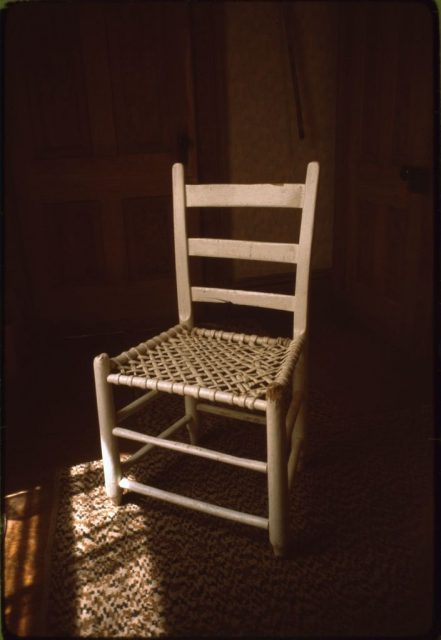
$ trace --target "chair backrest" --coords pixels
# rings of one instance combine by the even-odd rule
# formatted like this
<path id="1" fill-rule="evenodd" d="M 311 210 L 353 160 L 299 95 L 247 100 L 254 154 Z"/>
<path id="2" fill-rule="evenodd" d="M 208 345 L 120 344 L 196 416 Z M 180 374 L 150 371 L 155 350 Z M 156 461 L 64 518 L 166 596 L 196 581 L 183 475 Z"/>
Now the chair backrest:
<path id="1" fill-rule="evenodd" d="M 308 163 L 305 184 L 184 184 L 184 166 L 179 163 L 172 165 L 175 253 L 179 318 L 180 322 L 192 327 L 193 321 L 192 302 L 227 302 L 288 311 L 294 313 L 293 330 L 294 336 L 306 330 L 310 263 L 319 168 L 318 162 Z M 187 207 L 266 207 L 302 209 L 299 243 L 264 242 L 203 238 L 188 238 L 186 227 L 186 211 Z M 296 264 L 295 295 L 291 295 L 191 286 L 189 275 L 189 256 L 258 260 Z"/>

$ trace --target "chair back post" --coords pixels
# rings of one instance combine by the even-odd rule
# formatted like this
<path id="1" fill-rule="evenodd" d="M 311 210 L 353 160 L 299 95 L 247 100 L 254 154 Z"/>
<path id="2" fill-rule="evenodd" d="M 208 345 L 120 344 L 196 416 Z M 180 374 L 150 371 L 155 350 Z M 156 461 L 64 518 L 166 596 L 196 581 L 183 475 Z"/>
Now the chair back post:
<path id="1" fill-rule="evenodd" d="M 296 275 L 295 304 L 293 333 L 294 337 L 301 333 L 306 332 L 307 326 L 308 304 L 308 295 L 310 275 L 311 251 L 314 226 L 314 217 L 319 171 L 319 165 L 316 161 L 308 163 L 305 185 L 305 190 L 301 221 Z"/>
<path id="2" fill-rule="evenodd" d="M 174 236 L 177 290 L 178 310 L 180 323 L 187 325 L 190 329 L 193 325 L 193 315 L 190 282 L 189 271 L 188 248 L 186 222 L 186 200 L 184 174 L 184 166 L 180 163 L 175 163 L 172 168 L 173 206 Z"/>

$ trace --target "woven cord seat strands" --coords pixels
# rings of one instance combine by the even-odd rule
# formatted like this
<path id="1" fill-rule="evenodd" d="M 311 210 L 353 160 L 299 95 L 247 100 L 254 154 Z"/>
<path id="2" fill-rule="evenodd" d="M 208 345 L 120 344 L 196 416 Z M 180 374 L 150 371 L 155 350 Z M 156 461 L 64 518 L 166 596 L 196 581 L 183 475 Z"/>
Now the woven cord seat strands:
<path id="1" fill-rule="evenodd" d="M 154 339 L 143 343 L 112 359 L 116 372 L 107 377 L 110 383 L 165 390 L 163 383 L 168 384 L 170 393 L 180 393 L 179 385 L 183 395 L 194 395 L 195 388 L 199 390 L 197 397 L 211 398 L 206 393 L 213 395 L 213 399 L 237 405 L 264 409 L 263 403 L 254 404 L 253 400 L 265 398 L 268 388 L 274 384 L 286 384 L 301 348 L 301 337 L 293 341 L 287 338 L 272 338 L 200 328 L 189 329 L 183 325 L 178 325 Z"/>

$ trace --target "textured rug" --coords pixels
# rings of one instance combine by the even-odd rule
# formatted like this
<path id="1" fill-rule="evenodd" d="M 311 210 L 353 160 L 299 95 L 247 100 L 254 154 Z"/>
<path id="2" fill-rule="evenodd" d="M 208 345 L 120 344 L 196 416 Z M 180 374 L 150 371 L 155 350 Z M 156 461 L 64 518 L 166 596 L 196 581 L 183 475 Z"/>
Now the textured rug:
<path id="1" fill-rule="evenodd" d="M 316 393 L 310 396 L 308 445 L 303 468 L 298 472 L 290 504 L 290 552 L 286 559 L 274 558 L 266 532 L 128 493 L 121 507 L 113 507 L 104 496 L 101 462 L 89 462 L 64 471 L 59 479 L 59 500 L 51 565 L 51 576 L 46 635 L 112 637 L 199 636 L 374 636 L 419 634 L 431 626 L 432 594 L 432 490 L 431 449 L 428 443 L 431 421 L 430 412 L 397 411 L 375 415 L 351 416 Z M 265 475 L 163 450 L 155 449 L 131 474 L 133 478 L 186 495 L 266 516 Z M 266 451 L 263 427 L 205 415 L 203 422 L 204 445 L 240 455 L 264 459 Z M 183 411 L 183 399 L 166 396 L 155 401 L 144 415 L 136 418 L 136 425 L 155 435 Z"/>

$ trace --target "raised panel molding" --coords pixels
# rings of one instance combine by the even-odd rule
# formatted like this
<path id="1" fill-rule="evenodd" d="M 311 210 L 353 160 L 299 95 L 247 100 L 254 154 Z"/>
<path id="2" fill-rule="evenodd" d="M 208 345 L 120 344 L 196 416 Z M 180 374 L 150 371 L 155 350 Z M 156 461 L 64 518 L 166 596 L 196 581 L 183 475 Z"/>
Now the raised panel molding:
<path id="1" fill-rule="evenodd" d="M 96 201 L 84 201 L 80 202 L 56 202 L 39 204 L 39 208 L 42 224 L 46 227 L 47 237 L 51 245 L 50 259 L 47 263 L 50 270 L 49 277 L 55 286 L 73 285 L 90 286 L 104 283 L 105 275 L 104 255 L 102 239 L 102 208 L 100 203 Z"/>

